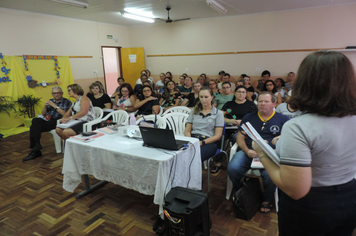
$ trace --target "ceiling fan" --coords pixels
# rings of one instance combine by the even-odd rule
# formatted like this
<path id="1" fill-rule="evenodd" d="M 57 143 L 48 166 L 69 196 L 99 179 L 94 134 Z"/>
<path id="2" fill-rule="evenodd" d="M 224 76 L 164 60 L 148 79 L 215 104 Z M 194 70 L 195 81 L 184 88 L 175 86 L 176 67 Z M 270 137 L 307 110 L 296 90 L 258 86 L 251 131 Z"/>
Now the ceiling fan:
<path id="1" fill-rule="evenodd" d="M 190 18 L 185 18 L 174 20 L 172 20 L 169 16 L 169 12 L 171 9 L 170 5 L 169 7 L 168 5 L 166 8 L 168 14 L 168 18 L 166 19 L 156 18 L 154 18 L 158 20 L 165 21 L 167 23 L 177 22 L 179 21 L 190 20 Z"/>

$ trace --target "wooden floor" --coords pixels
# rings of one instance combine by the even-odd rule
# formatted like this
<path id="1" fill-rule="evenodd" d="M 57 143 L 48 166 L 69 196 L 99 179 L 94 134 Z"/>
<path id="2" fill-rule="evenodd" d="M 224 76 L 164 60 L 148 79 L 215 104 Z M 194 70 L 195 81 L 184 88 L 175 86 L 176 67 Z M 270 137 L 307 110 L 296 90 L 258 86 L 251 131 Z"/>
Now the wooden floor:
<path id="1" fill-rule="evenodd" d="M 70 235 L 74 236 L 85 235 L 109 235 L 144 236 L 157 235 L 153 232 L 152 227 L 156 220 L 158 212 L 158 206 L 153 204 L 153 196 L 147 196 L 110 183 L 90 194 L 78 200 L 75 199 L 76 194 L 83 190 L 83 183 L 78 187 L 73 194 L 62 189 L 62 162 L 63 154 L 57 154 L 54 147 L 52 135 L 44 132 L 41 141 L 43 148 L 43 156 L 31 161 L 22 162 L 22 158 L 26 157 L 29 152 L 29 132 L 20 134 L 0 140 L 0 236 L 7 235 L 21 236 L 38 235 L 62 235 Z M 275 212 L 265 215 L 258 212 L 250 222 L 238 219 L 233 214 L 231 201 L 225 200 L 226 174 L 226 167 L 219 174 L 211 177 L 209 197 L 210 213 L 213 225 L 211 232 L 211 236 L 256 236 L 267 235 L 271 236 L 278 235 L 277 216 Z M 206 184 L 206 171 L 202 174 Z M 91 178 L 91 182 L 96 184 L 97 180 Z"/>

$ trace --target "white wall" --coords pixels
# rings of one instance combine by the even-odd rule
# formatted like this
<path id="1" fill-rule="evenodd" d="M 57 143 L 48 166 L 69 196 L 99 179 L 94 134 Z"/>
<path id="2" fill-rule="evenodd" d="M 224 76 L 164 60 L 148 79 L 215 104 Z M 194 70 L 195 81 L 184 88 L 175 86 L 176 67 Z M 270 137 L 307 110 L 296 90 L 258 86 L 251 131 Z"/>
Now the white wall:
<path id="1" fill-rule="evenodd" d="M 5 9 L 0 7 L 0 42 L 1 47 L 0 52 L 4 55 L 21 55 L 25 54 L 38 55 L 78 56 L 93 56 L 93 58 L 74 58 L 70 59 L 74 80 L 80 79 L 97 78 L 93 73 L 93 70 L 99 70 L 98 77 L 103 77 L 103 66 L 101 56 L 101 46 L 114 46 L 129 47 L 128 28 L 123 26 L 112 25 L 93 22 L 53 16 Z M 107 39 L 107 35 L 112 35 L 118 39 L 118 43 L 111 39 Z"/>
<path id="2" fill-rule="evenodd" d="M 227 52 L 242 51 L 276 50 L 293 49 L 334 48 L 356 45 L 356 33 L 354 29 L 356 20 L 356 4 L 341 6 L 309 9 L 275 13 L 271 13 L 200 20 L 193 20 L 168 24 L 154 24 L 145 26 L 129 27 L 130 47 L 145 47 L 145 55 L 174 54 Z M 233 75 L 244 73 L 254 76 L 259 76 L 263 70 L 267 69 L 271 71 L 272 75 L 281 76 L 285 75 L 290 71 L 296 71 L 302 59 L 309 53 L 305 52 L 289 52 L 285 53 L 271 53 L 195 56 L 157 57 L 146 57 L 146 67 L 151 69 L 152 73 L 156 75 L 162 72 L 170 71 L 176 75 L 183 74 L 188 67 L 188 74 L 197 75 L 204 72 L 209 75 L 217 75 L 218 71 L 223 69 Z M 356 49 L 355 52 L 346 53 L 356 65 Z M 260 71 L 256 71 L 256 67 L 260 67 Z"/>

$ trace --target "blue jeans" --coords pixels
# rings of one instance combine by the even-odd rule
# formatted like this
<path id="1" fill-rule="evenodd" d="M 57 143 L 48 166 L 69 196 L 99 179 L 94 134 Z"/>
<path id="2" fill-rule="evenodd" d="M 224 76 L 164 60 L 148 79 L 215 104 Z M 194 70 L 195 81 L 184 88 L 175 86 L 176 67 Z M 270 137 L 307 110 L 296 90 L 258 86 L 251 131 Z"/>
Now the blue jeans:
<path id="1" fill-rule="evenodd" d="M 351 236 L 356 226 L 356 180 L 354 179 L 347 183 L 328 187 L 312 187 L 307 195 L 298 200 L 294 200 L 284 193 L 282 191 L 279 202 L 278 223 L 280 236 Z"/>
<path id="2" fill-rule="evenodd" d="M 229 162 L 227 170 L 229 177 L 233 184 L 235 190 L 237 191 L 240 187 L 240 181 L 244 174 L 249 168 L 250 170 L 251 163 L 253 159 L 248 157 L 242 150 L 236 153 L 233 157 L 233 159 Z M 264 190 L 263 197 L 263 201 L 266 202 L 271 203 L 273 200 L 276 187 L 268 174 L 266 170 L 260 170 L 261 178 L 262 176 Z"/>

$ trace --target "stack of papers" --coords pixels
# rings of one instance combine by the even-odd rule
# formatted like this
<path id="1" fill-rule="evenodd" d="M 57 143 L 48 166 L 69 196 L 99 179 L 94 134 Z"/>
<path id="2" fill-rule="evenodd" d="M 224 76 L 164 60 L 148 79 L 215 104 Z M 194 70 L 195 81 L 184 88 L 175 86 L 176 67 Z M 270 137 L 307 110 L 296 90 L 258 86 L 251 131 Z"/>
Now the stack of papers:
<path id="1" fill-rule="evenodd" d="M 273 162 L 278 166 L 280 166 L 279 161 L 280 163 L 280 160 L 277 154 L 271 146 L 265 142 L 265 141 L 254 128 L 249 122 L 247 122 L 241 126 L 242 128 L 251 139 L 256 142 L 261 149 L 265 152 L 272 162 Z"/>
<path id="2" fill-rule="evenodd" d="M 83 121 L 79 120 L 70 120 L 66 123 L 62 123 L 57 125 L 58 128 L 62 128 L 63 129 L 69 128 L 79 123 L 83 123 Z"/>

